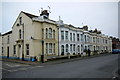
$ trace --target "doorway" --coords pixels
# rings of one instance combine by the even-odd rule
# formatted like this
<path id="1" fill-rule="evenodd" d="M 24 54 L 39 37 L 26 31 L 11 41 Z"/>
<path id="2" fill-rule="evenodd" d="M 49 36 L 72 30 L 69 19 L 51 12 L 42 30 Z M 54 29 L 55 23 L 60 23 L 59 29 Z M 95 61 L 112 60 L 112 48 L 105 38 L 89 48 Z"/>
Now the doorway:
<path id="1" fill-rule="evenodd" d="M 9 58 L 9 47 L 7 47 L 7 58 Z"/>
<path id="2" fill-rule="evenodd" d="M 21 45 L 19 45 L 19 57 L 21 60 L 22 56 L 22 52 Z"/>

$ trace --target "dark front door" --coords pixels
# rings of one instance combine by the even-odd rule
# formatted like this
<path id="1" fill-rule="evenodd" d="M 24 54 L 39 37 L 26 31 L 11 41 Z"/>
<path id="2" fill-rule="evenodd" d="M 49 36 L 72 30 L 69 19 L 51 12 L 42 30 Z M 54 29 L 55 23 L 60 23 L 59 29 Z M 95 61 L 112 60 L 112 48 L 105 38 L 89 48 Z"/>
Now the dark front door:
<path id="1" fill-rule="evenodd" d="M 9 58 L 9 47 L 7 47 L 7 58 Z"/>

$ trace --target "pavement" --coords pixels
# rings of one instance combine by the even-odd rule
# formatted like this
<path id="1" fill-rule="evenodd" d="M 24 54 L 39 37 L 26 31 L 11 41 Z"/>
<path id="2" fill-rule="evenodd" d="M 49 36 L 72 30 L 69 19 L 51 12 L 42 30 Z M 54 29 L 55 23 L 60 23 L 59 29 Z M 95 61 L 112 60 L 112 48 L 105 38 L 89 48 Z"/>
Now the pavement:
<path id="1" fill-rule="evenodd" d="M 38 65 L 32 65 L 16 63 L 8 62 L 7 61 L 3 63 L 3 78 L 111 78 L 114 77 L 113 71 L 114 73 L 117 68 L 118 70 L 118 62 L 117 64 L 118 58 L 118 54 L 113 54 L 105 55 L 104 54 L 97 56 L 97 55 L 93 57 L 94 56 L 88 57 L 78 58 L 61 60 L 54 61 L 50 61 L 45 63 L 41 63 Z M 107 79 L 108 80 L 110 79 Z"/>
<path id="2" fill-rule="evenodd" d="M 97 55 L 85 56 L 79 57 L 75 56 L 77 57 L 74 56 L 73 58 L 69 59 L 66 57 L 67 58 L 61 57 L 62 58 L 58 57 L 55 58 L 51 59 L 50 59 L 46 62 L 44 63 L 36 61 L 35 62 L 29 61 L 24 61 L 16 59 L 10 59 L 4 58 L 0 60 L 3 62 L 7 62 L 18 63 L 23 64 L 34 65 L 47 64 L 54 64 L 63 63 L 67 62 L 74 61 L 82 59 L 85 59 L 97 57 L 101 56 L 112 55 L 111 53 L 107 53 L 105 54 L 101 54 Z"/>

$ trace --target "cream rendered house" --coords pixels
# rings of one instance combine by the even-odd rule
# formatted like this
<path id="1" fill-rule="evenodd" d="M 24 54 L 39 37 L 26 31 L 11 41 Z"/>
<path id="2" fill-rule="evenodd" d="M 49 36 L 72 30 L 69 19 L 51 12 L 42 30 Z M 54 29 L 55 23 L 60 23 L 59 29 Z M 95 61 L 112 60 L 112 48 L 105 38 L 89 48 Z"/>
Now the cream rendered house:
<path id="1" fill-rule="evenodd" d="M 8 33 L 2 34 L 3 42 L 2 47 L 4 48 L 3 55 L 3 56 L 7 56 L 9 58 L 17 58 L 27 60 L 32 59 L 30 58 L 34 57 L 38 60 L 40 60 L 40 56 L 42 55 L 47 56 L 54 55 L 58 55 L 58 27 L 55 21 L 49 19 L 49 14 L 47 10 L 45 10 L 41 12 L 40 16 L 33 15 L 22 11 L 21 12 L 17 18 L 12 28 L 12 29 L 11 33 Z M 7 39 L 8 37 L 9 35 L 9 39 Z M 9 41 L 9 43 L 6 42 Z"/>
<path id="2" fill-rule="evenodd" d="M 0 32 L 0 56 L 2 56 L 2 36 Z"/>

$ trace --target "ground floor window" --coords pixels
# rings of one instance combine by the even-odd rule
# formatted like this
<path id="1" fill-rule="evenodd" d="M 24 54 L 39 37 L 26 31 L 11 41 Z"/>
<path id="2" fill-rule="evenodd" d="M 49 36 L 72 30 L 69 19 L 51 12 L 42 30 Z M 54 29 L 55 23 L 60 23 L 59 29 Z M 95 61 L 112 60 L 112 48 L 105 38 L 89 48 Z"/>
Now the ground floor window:
<path id="1" fill-rule="evenodd" d="M 49 54 L 55 53 L 55 43 L 46 43 L 46 54 L 50 53 Z"/>
<path id="2" fill-rule="evenodd" d="M 68 52 L 69 48 L 68 50 L 69 47 L 67 43 L 66 46 L 66 52 Z"/>
<path id="3" fill-rule="evenodd" d="M 15 55 L 16 53 L 16 45 L 13 45 L 13 51 Z"/>
<path id="4" fill-rule="evenodd" d="M 80 51 L 80 46 L 78 44 L 77 50 L 79 54 Z"/>
<path id="5" fill-rule="evenodd" d="M 3 55 L 4 48 L 2 46 L 2 53 Z"/>
<path id="6" fill-rule="evenodd" d="M 48 54 L 48 43 L 46 43 L 46 54 Z"/>
<path id="7" fill-rule="evenodd" d="M 81 45 L 81 51 L 83 51 L 83 45 Z"/>
<path id="8" fill-rule="evenodd" d="M 49 53 L 52 53 L 52 43 L 49 43 Z"/>
<path id="9" fill-rule="evenodd" d="M 55 53 L 55 42 L 53 45 L 53 53 Z"/>
<path id="10" fill-rule="evenodd" d="M 26 44 L 26 55 L 29 55 L 29 44 Z"/>
<path id="11" fill-rule="evenodd" d="M 75 43 L 73 46 L 73 51 L 75 51 Z"/>

